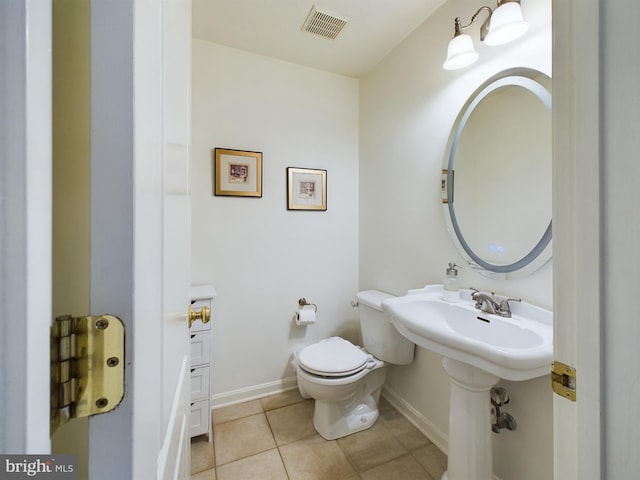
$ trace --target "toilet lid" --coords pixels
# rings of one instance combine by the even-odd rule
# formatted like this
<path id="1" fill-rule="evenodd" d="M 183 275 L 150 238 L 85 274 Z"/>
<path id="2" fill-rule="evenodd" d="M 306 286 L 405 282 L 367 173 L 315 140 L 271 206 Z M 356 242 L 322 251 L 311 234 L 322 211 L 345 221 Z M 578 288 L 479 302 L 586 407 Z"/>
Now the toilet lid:
<path id="1" fill-rule="evenodd" d="M 305 370 L 311 373 L 324 376 L 347 376 L 361 371 L 365 366 L 368 359 L 368 355 L 360 349 L 349 342 L 339 337 L 331 337 L 307 347 L 300 351 L 298 361 L 301 367 Z"/>

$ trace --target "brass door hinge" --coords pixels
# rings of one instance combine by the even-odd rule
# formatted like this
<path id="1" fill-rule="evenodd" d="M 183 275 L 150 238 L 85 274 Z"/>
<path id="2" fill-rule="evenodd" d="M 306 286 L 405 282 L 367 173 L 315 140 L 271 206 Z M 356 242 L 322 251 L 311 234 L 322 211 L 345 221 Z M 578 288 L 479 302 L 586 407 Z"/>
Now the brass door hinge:
<path id="1" fill-rule="evenodd" d="M 554 361 L 551 375 L 553 391 L 559 395 L 572 401 L 576 401 L 576 369 L 557 361 Z"/>
<path id="2" fill-rule="evenodd" d="M 124 324 L 119 318 L 109 315 L 73 317 L 67 315 L 56 318 L 50 332 L 51 343 L 50 424 L 50 435 L 54 434 L 57 428 L 71 419 L 107 412 L 115 408 L 121 401 L 124 395 Z"/>

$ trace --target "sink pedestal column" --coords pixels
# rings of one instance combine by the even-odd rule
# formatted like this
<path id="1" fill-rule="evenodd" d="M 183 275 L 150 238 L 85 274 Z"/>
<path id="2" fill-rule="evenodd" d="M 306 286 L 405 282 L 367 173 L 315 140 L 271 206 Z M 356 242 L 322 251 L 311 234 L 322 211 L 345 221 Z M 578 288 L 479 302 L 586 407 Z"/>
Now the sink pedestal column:
<path id="1" fill-rule="evenodd" d="M 441 480 L 493 480 L 492 453 L 492 436 L 490 412 L 490 390 L 501 378 L 473 366 L 445 357 L 442 362 L 445 370 L 450 377 L 451 389 L 448 453 L 448 468 Z"/>

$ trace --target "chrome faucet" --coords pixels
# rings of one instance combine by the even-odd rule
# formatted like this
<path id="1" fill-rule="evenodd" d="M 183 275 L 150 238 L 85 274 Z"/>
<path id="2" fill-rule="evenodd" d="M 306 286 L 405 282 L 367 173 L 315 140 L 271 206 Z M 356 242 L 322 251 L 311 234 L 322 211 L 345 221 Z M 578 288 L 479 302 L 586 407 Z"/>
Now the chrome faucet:
<path id="1" fill-rule="evenodd" d="M 490 294 L 476 290 L 478 289 L 471 288 L 472 292 L 471 297 L 475 302 L 475 308 L 488 313 L 499 315 L 506 318 L 511 318 L 512 314 L 509 303 L 509 301 L 516 301 L 520 303 L 521 299 L 505 298 L 499 303 L 494 299 L 494 293 Z"/>
<path id="2" fill-rule="evenodd" d="M 491 314 L 497 314 L 500 309 L 499 304 L 494 300 L 493 295 L 478 291 L 474 291 L 471 295 L 471 299 L 475 301 L 475 308 Z"/>

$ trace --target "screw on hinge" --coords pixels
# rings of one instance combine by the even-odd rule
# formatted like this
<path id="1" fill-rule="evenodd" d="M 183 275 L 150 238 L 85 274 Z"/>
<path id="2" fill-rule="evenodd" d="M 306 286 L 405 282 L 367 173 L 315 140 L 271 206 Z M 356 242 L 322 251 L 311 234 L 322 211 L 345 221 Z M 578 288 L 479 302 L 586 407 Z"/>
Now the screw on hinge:
<path id="1" fill-rule="evenodd" d="M 109 357 L 106 362 L 107 366 L 111 367 L 115 367 L 116 366 L 119 364 L 119 360 L 118 357 Z"/>

